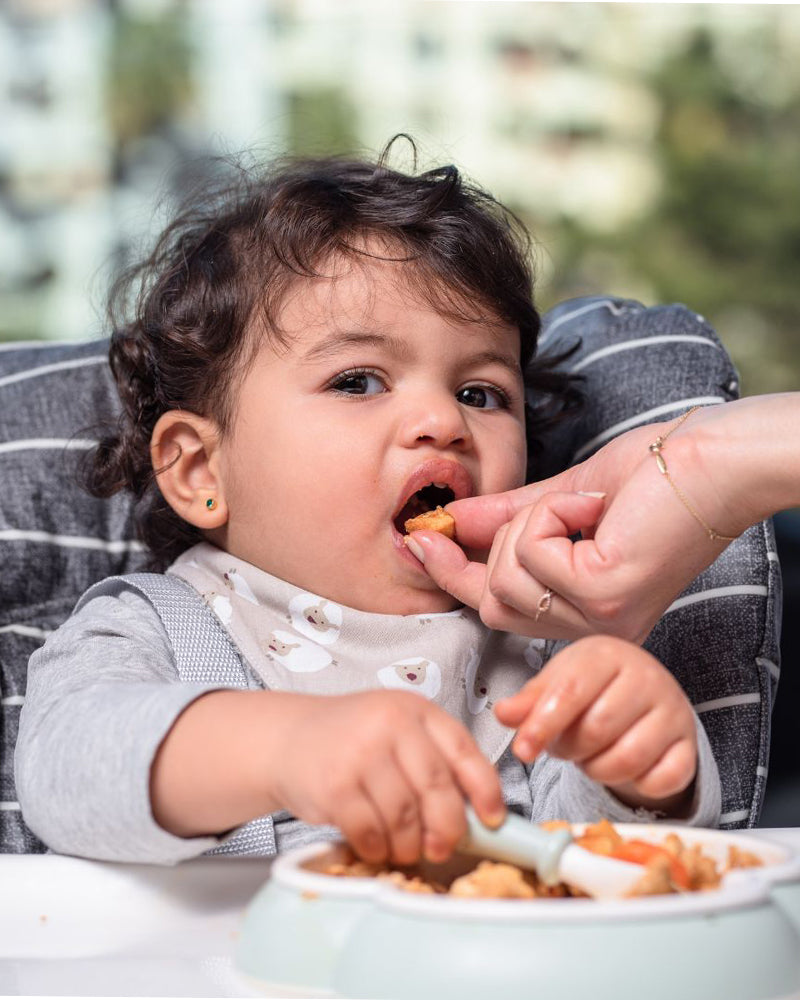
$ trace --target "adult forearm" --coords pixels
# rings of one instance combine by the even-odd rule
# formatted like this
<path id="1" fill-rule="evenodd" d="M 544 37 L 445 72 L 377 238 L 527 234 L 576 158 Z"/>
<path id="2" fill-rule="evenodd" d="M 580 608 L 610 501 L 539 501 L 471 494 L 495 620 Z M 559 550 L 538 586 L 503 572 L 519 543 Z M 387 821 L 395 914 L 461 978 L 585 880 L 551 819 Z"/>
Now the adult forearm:
<path id="1" fill-rule="evenodd" d="M 271 776 L 279 765 L 288 744 L 288 727 L 293 708 L 303 696 L 277 692 L 217 690 L 191 703 L 177 719 L 159 748 L 151 769 L 150 792 L 153 815 L 161 827 L 177 836 L 188 837 L 222 833 L 259 816 L 276 811 L 286 805 L 275 798 Z"/>
<path id="2" fill-rule="evenodd" d="M 717 485 L 721 507 L 727 520 L 718 530 L 739 533 L 750 525 L 778 511 L 800 505 L 800 393 L 780 394 L 748 397 L 723 406 L 707 408 L 699 414 L 695 430 L 688 422 L 687 433 L 696 433 L 704 467 Z"/>

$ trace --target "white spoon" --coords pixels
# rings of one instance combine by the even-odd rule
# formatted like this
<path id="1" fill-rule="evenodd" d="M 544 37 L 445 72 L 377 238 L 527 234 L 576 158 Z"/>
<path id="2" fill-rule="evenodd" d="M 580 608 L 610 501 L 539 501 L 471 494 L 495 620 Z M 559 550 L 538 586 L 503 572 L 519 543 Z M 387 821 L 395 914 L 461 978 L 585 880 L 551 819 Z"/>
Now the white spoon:
<path id="1" fill-rule="evenodd" d="M 491 829 L 483 824 L 471 808 L 467 806 L 468 831 L 458 846 L 462 852 L 511 863 L 534 870 L 545 884 L 552 885 L 563 881 L 599 900 L 615 899 L 627 895 L 644 874 L 643 866 L 613 859 L 586 850 L 572 843 L 572 834 L 566 829 L 547 831 L 516 814 L 509 812 L 501 827 Z"/>

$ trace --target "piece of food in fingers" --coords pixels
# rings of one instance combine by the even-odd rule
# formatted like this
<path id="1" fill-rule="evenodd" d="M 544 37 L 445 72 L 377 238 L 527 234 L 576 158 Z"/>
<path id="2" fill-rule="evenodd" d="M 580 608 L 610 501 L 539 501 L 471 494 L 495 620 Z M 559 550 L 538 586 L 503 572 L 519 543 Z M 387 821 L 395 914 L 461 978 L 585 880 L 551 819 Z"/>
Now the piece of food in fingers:
<path id="1" fill-rule="evenodd" d="M 422 530 L 428 530 L 435 531 L 444 535 L 450 539 L 455 541 L 455 519 L 439 505 L 434 510 L 428 511 L 405 521 L 404 526 L 407 533 Z"/>

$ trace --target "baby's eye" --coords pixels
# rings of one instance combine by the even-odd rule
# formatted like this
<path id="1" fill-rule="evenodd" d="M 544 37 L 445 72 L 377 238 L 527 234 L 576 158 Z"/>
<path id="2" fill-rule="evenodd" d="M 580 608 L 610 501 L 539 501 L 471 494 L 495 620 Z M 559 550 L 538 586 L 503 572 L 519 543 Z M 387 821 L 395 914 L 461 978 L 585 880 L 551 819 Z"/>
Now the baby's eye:
<path id="1" fill-rule="evenodd" d="M 499 388 L 482 385 L 472 385 L 460 389 L 456 394 L 456 399 L 465 406 L 488 409 L 508 408 L 509 403 L 507 394 Z"/>
<path id="2" fill-rule="evenodd" d="M 355 370 L 344 372 L 334 378 L 329 384 L 329 388 L 337 392 L 348 395 L 359 396 L 377 395 L 385 391 L 386 387 L 381 377 L 373 372 L 362 370 Z"/>

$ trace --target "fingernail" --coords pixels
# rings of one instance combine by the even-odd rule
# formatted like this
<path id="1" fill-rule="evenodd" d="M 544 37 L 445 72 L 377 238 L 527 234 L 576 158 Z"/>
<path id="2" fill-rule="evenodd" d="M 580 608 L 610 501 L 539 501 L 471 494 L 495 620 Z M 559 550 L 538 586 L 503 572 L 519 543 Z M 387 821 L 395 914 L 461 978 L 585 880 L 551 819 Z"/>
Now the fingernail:
<path id="1" fill-rule="evenodd" d="M 449 851 L 446 845 L 437 837 L 426 835 L 424 839 L 423 848 L 423 855 L 425 859 L 432 863 L 440 863 L 447 859 L 449 855 Z"/>
<path id="2" fill-rule="evenodd" d="M 501 826 L 505 820 L 506 816 L 506 810 L 503 808 L 496 811 L 492 811 L 487 814 L 484 821 L 486 825 L 492 829 L 495 829 Z"/>
<path id="3" fill-rule="evenodd" d="M 605 498 L 608 494 L 606 492 L 594 491 L 578 491 L 578 495 L 601 499 Z"/>
<path id="4" fill-rule="evenodd" d="M 418 541 L 414 540 L 412 536 L 409 535 L 404 537 L 405 544 L 412 553 L 421 563 L 425 564 L 425 553 L 423 548 Z"/>
<path id="5" fill-rule="evenodd" d="M 524 731 L 519 731 L 514 742 L 514 752 L 520 759 L 529 760 L 533 760 L 544 748 L 545 741 L 542 732 L 538 727 L 529 724 Z"/>

